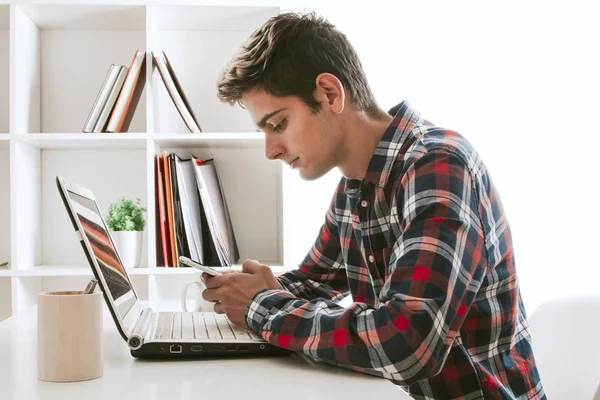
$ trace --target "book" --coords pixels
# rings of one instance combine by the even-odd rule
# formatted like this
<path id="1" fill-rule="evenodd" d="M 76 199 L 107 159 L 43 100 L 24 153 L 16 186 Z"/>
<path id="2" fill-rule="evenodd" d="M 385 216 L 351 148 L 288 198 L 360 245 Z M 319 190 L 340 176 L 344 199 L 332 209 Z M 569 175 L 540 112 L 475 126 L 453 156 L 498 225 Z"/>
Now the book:
<path id="1" fill-rule="evenodd" d="M 225 196 L 218 173 L 215 160 L 203 161 L 192 155 L 197 184 L 203 209 L 209 228 L 212 239 L 222 266 L 230 266 L 239 260 L 239 253 Z"/>
<path id="2" fill-rule="evenodd" d="M 85 123 L 81 132 L 88 133 L 92 132 L 96 124 L 114 85 L 118 77 L 121 66 L 111 64 L 96 97 L 93 105 L 89 113 Z"/>
<path id="3" fill-rule="evenodd" d="M 171 266 L 176 267 L 178 266 L 178 257 L 176 241 L 176 235 L 175 230 L 173 198 L 171 184 L 169 156 L 165 151 L 162 155 L 164 180 L 165 184 L 164 188 L 165 190 L 165 200 L 169 234 L 171 262 Z"/>
<path id="4" fill-rule="evenodd" d="M 185 230 L 183 213 L 181 208 L 180 191 L 175 161 L 175 153 L 168 154 L 168 159 L 171 184 L 170 182 L 173 212 L 173 218 L 175 237 L 175 243 L 177 247 L 177 258 L 175 261 L 179 267 L 179 256 L 182 255 L 189 257 L 190 255 Z"/>
<path id="5" fill-rule="evenodd" d="M 202 230 L 202 219 L 200 211 L 200 206 L 199 195 L 196 183 L 193 161 L 192 159 L 183 159 L 176 154 L 174 154 L 177 176 L 178 188 L 187 243 L 188 243 L 189 257 L 203 264 L 205 263 L 202 249 L 203 245 Z"/>
<path id="6" fill-rule="evenodd" d="M 106 128 L 106 132 L 127 132 L 145 85 L 146 67 L 145 69 L 146 53 L 137 50 L 129 68 L 122 88 L 117 99 Z"/>
<path id="7" fill-rule="evenodd" d="M 155 64 L 158 70 L 162 80 L 175 106 L 187 127 L 193 133 L 201 133 L 201 128 L 197 121 L 196 117 L 186 96 L 171 64 L 164 51 L 158 54 L 152 52 L 152 56 Z"/>
<path id="8" fill-rule="evenodd" d="M 111 89 L 107 99 L 95 124 L 93 128 L 92 132 L 96 133 L 101 132 L 106 132 L 106 126 L 111 114 L 117 99 L 120 93 L 122 88 L 129 68 L 125 66 L 120 66 L 118 76 Z"/>
<path id="9" fill-rule="evenodd" d="M 155 158 L 156 169 L 155 167 L 156 211 L 156 223 L 157 231 L 156 235 L 157 261 L 157 265 L 168 267 L 171 265 L 170 247 L 170 243 L 167 218 L 166 214 L 165 205 L 164 178 L 162 157 L 158 155 Z"/>
<path id="10" fill-rule="evenodd" d="M 210 229 L 204 208 L 202 202 L 199 191 L 198 190 L 200 208 L 201 228 L 203 241 L 202 242 L 202 252 L 204 261 L 204 265 L 211 266 L 221 266 L 221 262 L 213 239 L 212 238 Z M 211 162 L 212 159 L 203 160 L 196 158 L 192 155 L 192 165 L 195 170 L 195 165 L 203 165 L 207 162 Z M 196 178 L 196 174 L 194 170 L 194 182 Z"/>

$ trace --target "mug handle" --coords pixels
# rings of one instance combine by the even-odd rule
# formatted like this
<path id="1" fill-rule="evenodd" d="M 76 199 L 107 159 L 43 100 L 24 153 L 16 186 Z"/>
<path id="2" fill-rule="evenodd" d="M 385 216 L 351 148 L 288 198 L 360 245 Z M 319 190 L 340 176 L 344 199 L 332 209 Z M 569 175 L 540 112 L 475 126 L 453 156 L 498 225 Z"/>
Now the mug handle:
<path id="1" fill-rule="evenodd" d="M 200 302 L 196 302 L 196 303 L 193 310 L 189 311 L 187 308 L 187 293 L 189 289 L 189 287 L 193 285 L 196 285 L 201 289 L 205 288 L 201 281 L 192 281 L 185 286 L 182 292 L 181 303 L 181 307 L 183 312 L 199 312 L 202 311 L 202 307 Z"/>

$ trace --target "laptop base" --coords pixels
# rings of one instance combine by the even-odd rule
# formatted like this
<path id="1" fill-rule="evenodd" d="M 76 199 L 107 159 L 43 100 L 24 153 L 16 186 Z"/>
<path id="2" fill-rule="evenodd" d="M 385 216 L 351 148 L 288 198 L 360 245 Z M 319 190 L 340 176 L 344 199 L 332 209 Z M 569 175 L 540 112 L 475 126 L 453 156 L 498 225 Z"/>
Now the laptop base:
<path id="1" fill-rule="evenodd" d="M 176 344 L 168 343 L 144 343 L 138 350 L 130 350 L 133 357 L 144 359 L 179 359 L 184 358 L 189 359 L 196 358 L 219 357 L 251 357 L 274 356 L 282 356 L 291 355 L 292 351 L 263 343 L 234 343 L 230 342 L 224 343 L 180 343 Z"/>

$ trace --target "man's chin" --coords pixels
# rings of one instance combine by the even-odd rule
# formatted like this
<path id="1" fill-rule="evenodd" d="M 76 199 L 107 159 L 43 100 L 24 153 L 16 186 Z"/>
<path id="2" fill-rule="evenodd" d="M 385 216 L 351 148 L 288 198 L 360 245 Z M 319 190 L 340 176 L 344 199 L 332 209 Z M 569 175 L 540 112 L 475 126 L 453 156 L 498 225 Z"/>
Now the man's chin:
<path id="1" fill-rule="evenodd" d="M 318 179 L 325 175 L 327 171 L 323 172 L 324 171 L 319 171 L 309 170 L 302 168 L 298 168 L 300 178 L 305 181 L 313 181 Z"/>

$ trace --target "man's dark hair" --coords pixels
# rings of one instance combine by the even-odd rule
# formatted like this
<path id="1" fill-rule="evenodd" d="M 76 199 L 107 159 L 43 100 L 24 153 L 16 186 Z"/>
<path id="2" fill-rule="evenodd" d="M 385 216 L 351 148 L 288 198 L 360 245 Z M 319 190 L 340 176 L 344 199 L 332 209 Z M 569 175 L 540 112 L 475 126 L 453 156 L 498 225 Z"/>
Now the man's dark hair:
<path id="1" fill-rule="evenodd" d="M 316 114 L 322 106 L 313 98 L 316 77 L 322 73 L 331 73 L 339 79 L 355 108 L 362 110 L 375 117 L 382 112 L 375 102 L 358 56 L 346 36 L 337 30 L 335 26 L 322 17 L 312 13 L 302 15 L 290 12 L 281 14 L 269 19 L 247 39 L 222 72 L 217 82 L 218 96 L 221 101 L 231 104 L 237 103 L 243 106 L 241 99 L 244 94 L 257 87 L 274 96 L 297 96 Z"/>

